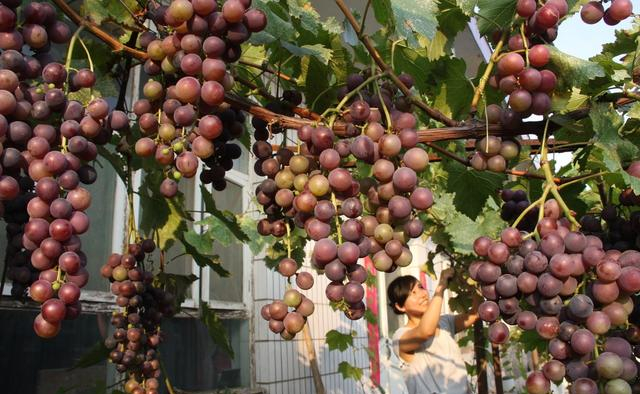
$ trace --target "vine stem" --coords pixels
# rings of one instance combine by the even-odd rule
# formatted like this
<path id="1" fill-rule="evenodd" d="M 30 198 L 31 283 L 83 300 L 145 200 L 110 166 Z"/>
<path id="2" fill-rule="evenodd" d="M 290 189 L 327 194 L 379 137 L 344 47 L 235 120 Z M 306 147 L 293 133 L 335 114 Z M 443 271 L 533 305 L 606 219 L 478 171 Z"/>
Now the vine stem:
<path id="1" fill-rule="evenodd" d="M 250 67 L 262 70 L 263 71 L 275 75 L 279 78 L 286 81 L 290 82 L 294 82 L 293 78 L 281 72 L 274 70 L 265 64 L 257 64 L 244 60 L 238 60 L 237 64 L 241 64 Z"/>
<path id="2" fill-rule="evenodd" d="M 65 64 L 65 69 L 67 72 L 66 84 L 65 93 L 69 92 L 70 79 L 69 81 L 70 75 L 69 70 L 70 70 L 72 59 L 72 55 L 77 41 L 81 32 L 84 28 L 81 24 L 76 30 L 72 36 L 70 40 L 69 45 L 67 52 Z M 61 149 L 62 153 L 67 153 L 67 138 L 62 134 L 61 141 Z"/>
<path id="3" fill-rule="evenodd" d="M 558 185 L 558 190 L 560 190 L 565 187 L 578 182 L 593 178 L 600 177 L 607 174 L 607 172 L 597 172 L 599 173 L 584 175 L 586 176 L 581 176 L 562 183 L 559 187 Z"/>
<path id="4" fill-rule="evenodd" d="M 521 221 L 526 215 L 526 214 L 532 210 L 537 206 L 543 207 L 542 206 L 544 203 L 544 199 L 548 194 L 548 190 L 551 186 L 546 186 L 544 191 L 542 197 L 532 203 L 526 208 L 523 211 L 514 222 L 511 226 L 515 228 Z"/>
<path id="5" fill-rule="evenodd" d="M 391 130 L 391 117 L 385 102 L 382 95 L 381 90 L 377 83 L 373 85 L 375 86 L 374 87 L 377 95 L 380 101 L 385 117 L 387 127 L 386 127 L 388 134 Z M 373 69 L 374 65 L 372 65 Z"/>
<path id="6" fill-rule="evenodd" d="M 565 217 L 570 221 L 574 230 L 581 227 L 580 225 L 572 214 L 569 208 L 559 192 L 558 186 L 553 181 L 554 177 L 548 160 L 547 134 L 549 122 L 549 118 L 547 117 L 543 137 L 541 144 L 541 166 L 547 182 L 551 187 L 551 192 L 564 212 Z"/>
<path id="7" fill-rule="evenodd" d="M 476 87 L 470 108 L 470 114 L 472 115 L 476 113 L 478 104 L 490 76 L 492 70 L 500 52 L 506 40 L 508 32 L 504 31 L 490 58 L 486 68 L 481 78 L 477 87 Z"/>
<path id="8" fill-rule="evenodd" d="M 383 73 L 374 75 L 368 78 L 353 90 L 347 93 L 335 108 L 329 108 L 323 112 L 319 117 L 324 118 L 331 112 L 339 112 L 344 105 L 352 98 L 357 94 L 365 87 L 372 82 L 385 76 L 388 73 L 384 72 Z"/>
<path id="9" fill-rule="evenodd" d="M 64 14 L 70 18 L 76 25 L 85 27 L 101 40 L 109 45 L 114 51 L 121 52 L 126 52 L 141 60 L 145 60 L 149 57 L 146 52 L 124 45 L 118 40 L 103 30 L 94 23 L 81 17 L 75 10 L 63 0 L 52 0 L 61 10 Z"/>
<path id="10" fill-rule="evenodd" d="M 285 223 L 286 231 L 286 237 L 287 257 L 290 258 L 291 258 L 291 234 L 290 227 L 289 223 Z"/>
<path id="11" fill-rule="evenodd" d="M 342 237 L 340 229 L 340 223 L 338 211 L 338 207 L 337 200 L 334 193 L 332 191 L 331 196 L 332 204 L 333 204 L 336 210 L 335 221 L 337 237 L 338 237 L 338 245 L 342 245 Z"/>
<path id="12" fill-rule="evenodd" d="M 334 0 L 347 20 L 351 24 L 359 39 L 363 44 L 378 67 L 382 71 L 388 73 L 389 77 L 393 82 L 402 92 L 414 104 L 426 113 L 432 118 L 439 121 L 448 126 L 456 126 L 460 123 L 448 117 L 438 110 L 430 107 L 424 102 L 414 95 L 411 91 L 398 77 L 387 63 L 382 58 L 371 39 L 366 35 L 350 10 L 343 0 Z"/>
<path id="13" fill-rule="evenodd" d="M 525 22 L 522 22 L 520 26 L 520 34 L 523 41 L 524 50 L 526 63 L 526 67 L 530 67 L 529 54 L 529 50 L 527 42 L 527 40 L 525 32 Z"/>

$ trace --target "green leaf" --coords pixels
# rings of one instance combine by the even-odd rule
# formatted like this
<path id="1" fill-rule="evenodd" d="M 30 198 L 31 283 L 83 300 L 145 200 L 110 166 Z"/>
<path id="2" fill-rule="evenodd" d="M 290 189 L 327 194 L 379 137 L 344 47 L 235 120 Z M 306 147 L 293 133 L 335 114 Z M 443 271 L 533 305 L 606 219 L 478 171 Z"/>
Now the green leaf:
<path id="1" fill-rule="evenodd" d="M 242 231 L 235 215 L 228 211 L 221 211 L 217 209 L 215 202 L 211 193 L 204 185 L 200 185 L 200 189 L 205 206 L 206 212 L 209 213 L 219 220 L 219 224 L 225 227 L 238 241 L 245 242 L 249 241 L 249 237 Z"/>
<path id="2" fill-rule="evenodd" d="M 417 33 L 426 37 L 431 40 L 435 39 L 438 23 L 436 16 L 438 11 L 438 2 L 435 0 L 394 0 L 390 2 L 395 21 L 396 34 L 400 37 L 406 39 L 412 47 L 418 44 L 413 33 Z"/>
<path id="3" fill-rule="evenodd" d="M 103 341 L 99 340 L 75 363 L 73 365 L 69 370 L 70 371 L 79 368 L 86 368 L 102 362 L 107 360 L 110 350 L 106 348 Z"/>
<path id="4" fill-rule="evenodd" d="M 549 68 L 553 70 L 558 77 L 558 90 L 567 90 L 573 86 L 580 88 L 587 88 L 590 81 L 597 77 L 605 77 L 606 73 L 602 66 L 597 63 L 575 57 L 560 51 L 553 46 L 546 45 L 550 52 Z"/>
<path id="5" fill-rule="evenodd" d="M 350 378 L 356 381 L 360 381 L 363 375 L 363 372 L 361 368 L 355 367 L 349 363 L 344 361 L 338 365 L 338 370 L 342 375 L 345 380 Z"/>
<path id="6" fill-rule="evenodd" d="M 185 253 L 191 256 L 199 267 L 209 267 L 221 277 L 230 277 L 230 272 L 223 267 L 220 257 L 212 254 L 213 252 L 212 248 L 206 251 L 202 250 L 208 246 L 205 245 L 213 245 L 213 240 L 209 239 L 202 235 L 196 233 L 195 231 L 190 230 L 178 238 L 181 242 L 184 248 Z"/>
<path id="7" fill-rule="evenodd" d="M 230 342 L 228 334 L 226 329 L 217 315 L 214 310 L 210 309 L 206 302 L 201 302 L 200 306 L 201 316 L 201 320 L 207 328 L 209 335 L 213 342 L 217 345 L 231 357 L 234 358 L 234 352 Z"/>
<path id="8" fill-rule="evenodd" d="M 447 36 L 438 30 L 435 35 L 434 39 L 429 39 L 425 37 L 420 35 L 418 39 L 420 46 L 425 48 L 427 52 L 427 59 L 431 61 L 435 61 L 443 57 L 446 53 L 445 49 L 448 41 Z"/>
<path id="9" fill-rule="evenodd" d="M 439 5 L 439 12 L 437 16 L 438 20 L 439 30 L 441 32 L 449 39 L 454 40 L 458 33 L 462 31 L 466 28 L 470 18 L 469 17 L 472 13 L 467 13 L 455 4 L 447 1 L 441 1 Z"/>
<path id="10" fill-rule="evenodd" d="M 497 236 L 502 228 L 506 227 L 506 223 L 500 218 L 499 212 L 495 211 L 487 211 L 479 216 L 473 221 L 464 215 L 460 214 L 455 216 L 446 230 L 451 237 L 454 249 L 457 253 L 469 255 L 473 255 L 473 244 L 474 240 L 483 235 L 490 235 L 493 237 Z"/>
<path id="11" fill-rule="evenodd" d="M 436 91 L 435 106 L 445 113 L 445 114 L 454 118 L 458 118 L 468 113 L 474 92 L 473 86 L 466 76 L 466 65 L 463 59 L 455 58 L 442 58 L 433 72 L 431 78 L 435 80 L 437 88 Z"/>
<path id="12" fill-rule="evenodd" d="M 307 56 L 313 56 L 325 65 L 327 65 L 331 59 L 332 55 L 332 50 L 327 48 L 321 44 L 305 45 L 298 46 L 285 41 L 281 41 L 280 43 L 282 47 L 288 50 L 292 54 L 300 57 Z"/>
<path id="13" fill-rule="evenodd" d="M 447 191 L 451 193 L 455 193 L 454 203 L 458 210 L 472 219 L 475 219 L 482 210 L 488 198 L 496 193 L 502 186 L 502 184 L 506 177 L 502 174 L 493 173 L 488 171 L 477 171 L 467 167 L 457 162 L 451 160 L 443 162 L 443 166 L 448 173 L 447 182 Z"/>
<path id="14" fill-rule="evenodd" d="M 522 346 L 525 351 L 532 351 L 536 349 L 541 353 L 547 352 L 547 345 L 548 341 L 544 339 L 534 330 L 523 331 L 520 337 L 519 342 Z"/>
<path id="15" fill-rule="evenodd" d="M 367 308 L 365 311 L 364 316 L 365 320 L 370 324 L 377 324 L 378 321 L 376 316 L 375 315 L 372 311 L 372 310 Z"/>
<path id="16" fill-rule="evenodd" d="M 632 105 L 627 113 L 627 114 L 630 118 L 639 119 L 640 119 L 640 103 L 636 102 L 632 104 Z"/>
<path id="17" fill-rule="evenodd" d="M 246 214 L 239 216 L 238 221 L 243 232 L 248 236 L 249 240 L 247 243 L 251 250 L 252 254 L 257 255 L 261 253 L 267 245 L 272 244 L 276 237 L 270 236 L 263 236 L 258 233 L 257 228 L 257 221 Z"/>
<path id="18" fill-rule="evenodd" d="M 336 330 L 331 330 L 326 333 L 326 342 L 330 351 L 335 350 L 345 351 L 348 348 L 353 346 L 353 337 L 352 333 L 346 334 L 340 332 Z"/>
<path id="19" fill-rule="evenodd" d="M 297 33 L 293 25 L 290 20 L 289 13 L 285 8 L 276 1 L 272 0 L 253 0 L 253 6 L 265 12 L 268 22 L 266 27 L 263 32 L 263 37 L 270 36 L 272 41 L 276 39 L 289 40 L 294 38 Z M 253 34 L 252 37 L 257 35 Z"/>
<path id="20" fill-rule="evenodd" d="M 122 0 L 118 1 L 102 0 L 85 0 L 82 7 L 83 14 L 91 19 L 97 24 L 99 25 L 106 21 L 114 22 L 123 25 L 131 27 L 136 27 L 135 21 L 130 12 L 138 12 L 141 10 L 140 5 L 136 0 Z"/>
<path id="21" fill-rule="evenodd" d="M 552 99 L 552 111 L 555 113 L 565 113 L 577 110 L 577 109 L 584 108 L 588 106 L 590 97 L 581 93 L 579 89 L 573 87 L 569 93 L 560 92 L 553 94 Z"/>
<path id="22" fill-rule="evenodd" d="M 174 306 L 176 311 L 180 311 L 181 305 L 187 297 L 187 293 L 191 286 L 198 278 L 198 277 L 192 274 L 188 275 L 183 275 L 160 272 L 154 278 L 154 285 L 161 288 L 174 295 Z"/>
<path id="23" fill-rule="evenodd" d="M 513 19 L 517 2 L 512 0 L 480 0 L 477 2 L 478 12 L 478 26 L 480 34 L 487 35 L 496 30 L 501 30 L 509 26 Z M 473 1 L 458 0 L 461 4 L 463 10 L 469 11 L 474 9 Z"/>
<path id="24" fill-rule="evenodd" d="M 371 2 L 375 17 L 378 23 L 383 26 L 386 26 L 388 31 L 394 31 L 394 26 L 393 11 L 391 7 L 391 0 L 377 0 Z"/>
<path id="25" fill-rule="evenodd" d="M 636 193 L 640 193 L 640 179 L 633 177 L 626 173 L 623 169 L 626 165 L 640 156 L 640 150 L 637 145 L 628 140 L 621 137 L 619 131 L 623 122 L 622 116 L 615 111 L 611 104 L 603 103 L 597 103 L 592 108 L 589 114 L 596 137 L 595 147 L 602 150 L 601 156 L 605 169 L 621 175 L 625 183 L 631 186 Z M 590 160 L 591 165 L 598 161 L 596 160 Z"/>

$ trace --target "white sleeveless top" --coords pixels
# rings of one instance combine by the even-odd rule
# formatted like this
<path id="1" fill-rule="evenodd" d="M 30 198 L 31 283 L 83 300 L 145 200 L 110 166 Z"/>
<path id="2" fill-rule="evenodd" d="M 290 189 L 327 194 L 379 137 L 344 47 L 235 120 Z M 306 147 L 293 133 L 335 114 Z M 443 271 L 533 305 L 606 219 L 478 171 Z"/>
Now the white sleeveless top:
<path id="1" fill-rule="evenodd" d="M 455 317 L 451 315 L 441 315 L 439 322 L 439 330 L 435 335 L 424 342 L 420 349 L 415 351 L 412 361 L 408 363 L 400 357 L 399 344 L 400 338 L 409 328 L 405 327 L 399 328 L 393 336 L 393 349 L 402 362 L 402 368 L 407 387 L 410 394 L 466 394 L 470 393 L 467 377 L 467 373 L 460 349 L 454 338 L 455 332 Z"/>

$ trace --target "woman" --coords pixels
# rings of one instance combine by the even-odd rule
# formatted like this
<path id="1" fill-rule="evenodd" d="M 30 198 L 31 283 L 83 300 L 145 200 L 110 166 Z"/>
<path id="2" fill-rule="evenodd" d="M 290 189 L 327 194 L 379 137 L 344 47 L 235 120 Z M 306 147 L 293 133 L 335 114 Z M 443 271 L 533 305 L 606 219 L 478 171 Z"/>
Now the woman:
<path id="1" fill-rule="evenodd" d="M 412 276 L 397 277 L 388 287 L 388 297 L 390 305 L 396 314 L 407 314 L 409 323 L 397 330 L 393 337 L 394 350 L 404 362 L 402 367 L 409 394 L 465 394 L 470 393 L 466 369 L 459 346 L 454 338 L 456 333 L 469 327 L 478 319 L 477 308 L 480 300 L 478 296 L 474 296 L 472 309 L 467 313 L 455 315 L 440 315 L 443 301 L 443 294 L 449 280 L 454 274 L 452 267 L 442 271 L 440 279 L 432 299 L 416 278 Z"/>

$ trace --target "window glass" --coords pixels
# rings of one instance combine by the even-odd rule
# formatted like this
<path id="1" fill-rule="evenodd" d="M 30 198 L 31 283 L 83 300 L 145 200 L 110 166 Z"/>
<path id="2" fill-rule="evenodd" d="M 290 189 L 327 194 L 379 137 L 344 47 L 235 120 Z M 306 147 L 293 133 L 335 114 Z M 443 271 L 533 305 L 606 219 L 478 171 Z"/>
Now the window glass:
<path id="1" fill-rule="evenodd" d="M 94 394 L 98 384 L 105 384 L 108 378 L 107 365 L 106 360 L 88 368 L 68 370 L 99 341 L 106 335 L 110 326 L 107 314 L 81 314 L 76 320 L 64 321 L 60 332 L 57 337 L 46 340 L 39 338 L 33 331 L 33 320 L 39 311 L 5 309 L 0 311 L 0 350 L 0 379 L 3 393 L 23 393 L 46 394 L 60 393 L 71 394 Z"/>
<path id="2" fill-rule="evenodd" d="M 96 182 L 90 185 L 81 185 L 91 192 L 91 205 L 86 212 L 90 219 L 90 229 L 80 237 L 83 245 L 82 251 L 87 255 L 87 269 L 89 273 L 89 281 L 84 289 L 91 290 L 109 291 L 109 282 L 100 275 L 100 268 L 107 260 L 110 254 L 114 252 L 112 248 L 112 238 L 114 218 L 118 213 L 114 210 L 117 175 L 114 169 L 105 159 L 98 157 L 94 166 L 98 174 Z"/>
<path id="3" fill-rule="evenodd" d="M 210 300 L 233 302 L 242 302 L 243 286 L 243 248 L 241 244 L 236 243 L 229 246 L 225 247 L 215 241 L 213 249 L 214 253 L 220 256 L 222 262 L 222 266 L 231 273 L 229 277 L 223 278 L 212 271 L 210 275 Z M 213 191 L 213 197 L 219 210 L 226 210 L 236 213 L 243 213 L 243 188 L 232 182 L 227 182 L 227 188 L 223 191 Z"/>
<path id="4" fill-rule="evenodd" d="M 218 346 L 214 344 L 209 335 L 206 327 L 199 320 L 175 318 L 165 321 L 162 326 L 165 338 L 161 346 L 161 357 L 172 384 L 176 387 L 186 391 L 200 391 L 232 387 L 249 386 L 248 361 L 248 322 L 241 320 L 221 320 L 229 338 L 234 352 L 233 358 L 228 355 Z"/>

